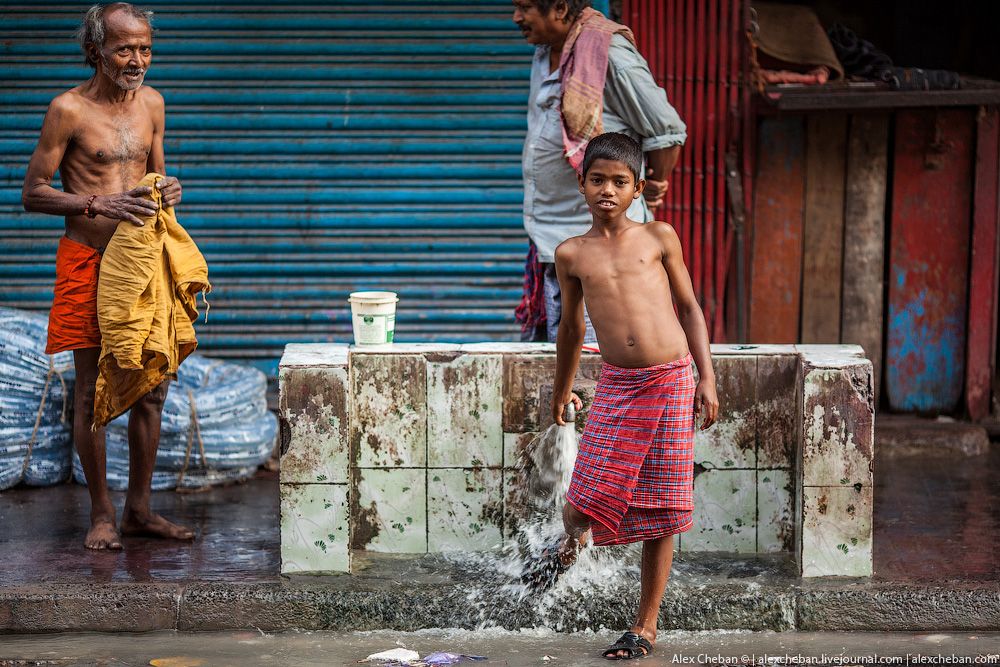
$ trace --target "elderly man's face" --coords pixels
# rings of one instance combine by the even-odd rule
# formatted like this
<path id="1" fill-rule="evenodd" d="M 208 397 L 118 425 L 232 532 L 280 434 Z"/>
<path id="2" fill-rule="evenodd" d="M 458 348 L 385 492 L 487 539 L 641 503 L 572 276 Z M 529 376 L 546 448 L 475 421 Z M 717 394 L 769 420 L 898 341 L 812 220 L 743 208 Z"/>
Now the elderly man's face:
<path id="1" fill-rule="evenodd" d="M 136 90 L 141 86 L 152 59 L 152 30 L 148 23 L 121 10 L 113 10 L 105 16 L 105 44 L 97 50 L 102 71 L 119 87 L 128 91 Z"/>
<path id="2" fill-rule="evenodd" d="M 513 0 L 514 10 L 512 19 L 521 30 L 524 37 L 529 43 L 537 45 L 547 45 L 560 44 L 565 40 L 569 30 L 569 23 L 565 21 L 567 10 L 566 4 L 562 2 L 555 2 L 547 13 L 542 13 L 535 4 L 533 0 Z"/>

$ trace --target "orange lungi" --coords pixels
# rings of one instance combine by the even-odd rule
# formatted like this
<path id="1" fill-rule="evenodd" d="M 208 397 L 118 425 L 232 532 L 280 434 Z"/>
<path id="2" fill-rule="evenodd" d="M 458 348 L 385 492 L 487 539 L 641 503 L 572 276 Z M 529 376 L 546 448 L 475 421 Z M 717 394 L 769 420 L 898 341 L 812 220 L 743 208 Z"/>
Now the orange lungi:
<path id="1" fill-rule="evenodd" d="M 53 304 L 50 312 L 46 353 L 51 354 L 69 350 L 101 347 L 101 336 L 98 322 L 97 305 L 97 292 L 101 253 L 96 249 L 63 236 L 60 241 L 56 257 L 56 279 Z"/>

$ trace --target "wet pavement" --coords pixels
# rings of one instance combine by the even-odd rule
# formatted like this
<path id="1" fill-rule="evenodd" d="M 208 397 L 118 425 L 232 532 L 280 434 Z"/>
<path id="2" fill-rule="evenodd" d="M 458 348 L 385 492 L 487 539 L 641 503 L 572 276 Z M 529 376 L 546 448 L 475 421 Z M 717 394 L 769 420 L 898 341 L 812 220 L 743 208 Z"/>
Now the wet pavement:
<path id="1" fill-rule="evenodd" d="M 81 547 L 88 511 L 86 489 L 72 484 L 43 489 L 14 489 L 0 494 L 0 633 L 84 631 L 223 630 L 243 628 L 345 631 L 393 628 L 401 632 L 436 627 L 544 627 L 572 631 L 626 626 L 633 613 L 638 581 L 635 563 L 574 584 L 575 567 L 543 602 L 513 595 L 491 563 L 457 562 L 454 557 L 358 554 L 359 571 L 351 576 L 279 577 L 278 490 L 274 473 L 262 473 L 252 482 L 193 494 L 154 493 L 153 509 L 196 530 L 199 538 L 190 545 L 127 537 L 124 552 L 90 552 Z M 1000 630 L 1000 483 L 1000 447 L 983 456 L 878 457 L 875 479 L 875 578 L 797 580 L 789 555 L 734 556 L 715 554 L 680 554 L 661 612 L 661 627 L 689 630 L 720 628 L 763 630 Z"/>
<path id="2" fill-rule="evenodd" d="M 413 633 L 374 632 L 358 633 L 313 632 L 272 634 L 253 632 L 187 634 L 168 632 L 128 635 L 89 634 L 2 638 L 0 645 L 0 665 L 29 664 L 135 666 L 154 664 L 173 667 L 287 665 L 343 666 L 356 664 L 372 653 L 400 647 L 410 648 L 423 656 L 438 651 L 486 656 L 488 661 L 461 663 L 518 667 L 545 665 L 588 666 L 605 665 L 599 650 L 617 638 L 614 634 L 586 632 L 569 635 L 543 631 L 495 631 L 430 630 Z M 913 664 L 946 664 L 953 663 L 1000 664 L 1000 633 L 869 634 L 865 633 L 762 633 L 709 631 L 663 633 L 653 654 L 639 663 L 644 667 L 657 667 L 680 664 L 705 665 L 774 665 L 809 664 L 904 664 L 907 656 Z"/>
<path id="3" fill-rule="evenodd" d="M 924 456 L 892 457 L 880 454 L 876 444 L 876 458 L 874 500 L 874 564 L 876 580 L 940 582 L 945 581 L 1000 581 L 1000 443 L 994 443 L 986 456 L 963 457 L 950 450 Z"/>
<path id="4" fill-rule="evenodd" d="M 275 581 L 279 571 L 278 485 L 275 473 L 260 472 L 257 478 L 247 483 L 195 493 L 158 492 L 152 495 L 152 508 L 172 520 L 194 528 L 198 537 L 194 543 L 179 543 L 147 538 L 125 537 L 123 552 L 98 552 L 85 549 L 81 544 L 89 521 L 89 499 L 86 488 L 72 483 L 48 488 L 17 488 L 0 493 L 0 564 L 0 585 L 37 583 L 242 581 Z M 117 492 L 112 495 L 120 517 L 125 495 Z"/>
<path id="5" fill-rule="evenodd" d="M 74 484 L 39 489 L 21 488 L 0 492 L 0 563 L 0 585 L 67 582 L 262 582 L 279 580 L 278 487 L 274 473 L 261 473 L 249 483 L 190 494 L 153 493 L 153 508 L 172 519 L 193 527 L 199 536 L 193 544 L 170 543 L 152 539 L 126 538 L 124 552 L 106 553 L 87 551 L 81 545 L 88 514 L 87 489 Z M 994 445 L 987 456 L 963 457 L 952 455 L 893 458 L 879 455 L 876 464 L 874 547 L 876 581 L 967 582 L 1000 580 L 1000 445 Z M 114 494 L 120 512 L 123 494 Z"/>

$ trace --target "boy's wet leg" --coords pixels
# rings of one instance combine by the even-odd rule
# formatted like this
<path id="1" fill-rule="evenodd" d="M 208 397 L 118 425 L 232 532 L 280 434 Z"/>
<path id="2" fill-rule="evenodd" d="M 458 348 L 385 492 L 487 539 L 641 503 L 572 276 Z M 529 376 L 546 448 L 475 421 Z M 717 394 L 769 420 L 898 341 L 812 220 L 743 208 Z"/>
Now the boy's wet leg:
<path id="1" fill-rule="evenodd" d="M 560 546 L 559 557 L 563 565 L 568 566 L 574 563 L 581 548 L 590 542 L 590 534 L 591 518 L 578 510 L 570 503 L 565 503 L 562 514 L 565 532 L 566 533 Z"/>
<path id="2" fill-rule="evenodd" d="M 115 519 L 115 510 L 108 491 L 106 476 L 105 428 L 92 431 L 94 404 L 100 347 L 73 350 L 75 370 L 73 438 L 85 477 L 91 502 L 91 524 L 84 541 L 85 548 L 99 550 L 119 550 L 122 546 Z"/>
<path id="3" fill-rule="evenodd" d="M 672 566 L 672 561 L 674 540 L 672 535 L 643 542 L 641 566 L 641 590 L 638 614 L 631 631 L 645 638 L 654 646 L 656 640 L 659 609 Z M 618 651 L 618 658 L 626 657 L 626 652 Z"/>
<path id="4" fill-rule="evenodd" d="M 194 540 L 193 530 L 175 524 L 150 510 L 151 483 L 159 441 L 162 412 L 170 381 L 166 380 L 136 402 L 131 409 L 128 427 L 129 449 L 129 483 L 121 525 L 122 535 L 140 535 L 180 540 Z"/>

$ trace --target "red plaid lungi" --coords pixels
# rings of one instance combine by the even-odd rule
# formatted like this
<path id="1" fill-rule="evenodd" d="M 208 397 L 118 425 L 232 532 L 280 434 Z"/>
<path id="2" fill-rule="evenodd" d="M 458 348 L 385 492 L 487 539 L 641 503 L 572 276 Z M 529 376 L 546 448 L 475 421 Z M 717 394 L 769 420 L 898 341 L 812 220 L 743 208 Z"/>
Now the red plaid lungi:
<path id="1" fill-rule="evenodd" d="M 592 535 L 595 545 L 624 544 L 685 532 L 692 526 L 693 498 L 693 447 L 695 414 L 694 401 L 695 385 L 691 356 L 648 368 L 622 368 L 604 363 L 581 440 L 567 499 L 577 510 L 593 518 Z"/>

